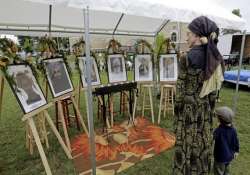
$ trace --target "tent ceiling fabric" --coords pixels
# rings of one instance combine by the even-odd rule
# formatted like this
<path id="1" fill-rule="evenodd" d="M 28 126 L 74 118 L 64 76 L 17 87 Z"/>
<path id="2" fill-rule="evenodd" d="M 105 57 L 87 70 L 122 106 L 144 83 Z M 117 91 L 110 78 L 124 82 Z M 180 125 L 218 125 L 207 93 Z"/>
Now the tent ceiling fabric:
<path id="1" fill-rule="evenodd" d="M 88 4 L 90 11 L 90 33 L 99 33 L 112 34 L 122 14 L 125 14 L 116 30 L 116 34 L 139 34 L 151 36 L 154 36 L 166 20 L 166 19 L 174 21 L 189 22 L 196 17 L 201 15 L 205 15 L 212 19 L 222 28 L 238 29 L 243 30 L 245 24 L 244 20 L 234 15 L 220 7 L 210 3 L 209 6 L 206 6 L 206 0 L 202 2 L 203 6 L 194 6 L 193 4 L 198 2 L 198 0 L 191 0 L 187 1 L 179 0 L 135 0 L 137 1 L 131 0 L 2 0 L 0 8 L 0 30 L 5 31 L 5 33 L 29 33 L 28 31 L 35 35 L 36 33 L 42 35 L 48 30 L 49 24 L 49 4 L 52 4 L 52 16 L 51 27 L 53 34 L 57 35 L 60 33 L 68 35 L 81 35 L 84 30 L 83 8 L 85 8 Z"/>

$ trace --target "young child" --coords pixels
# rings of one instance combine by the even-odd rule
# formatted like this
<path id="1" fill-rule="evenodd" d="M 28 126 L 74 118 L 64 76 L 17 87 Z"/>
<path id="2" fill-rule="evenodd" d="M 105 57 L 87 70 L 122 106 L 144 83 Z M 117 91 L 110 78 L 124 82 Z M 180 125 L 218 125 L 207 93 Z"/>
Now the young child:
<path id="1" fill-rule="evenodd" d="M 214 149 L 214 174 L 217 175 L 229 175 L 229 165 L 232 160 L 238 155 L 239 151 L 239 142 L 237 136 L 236 130 L 233 126 L 232 124 L 232 120 L 234 116 L 234 112 L 228 107 L 225 106 L 223 107 L 216 108 L 215 112 L 217 116 L 220 123 L 220 125 L 215 129 L 214 134 L 214 142 L 215 140 Z"/>

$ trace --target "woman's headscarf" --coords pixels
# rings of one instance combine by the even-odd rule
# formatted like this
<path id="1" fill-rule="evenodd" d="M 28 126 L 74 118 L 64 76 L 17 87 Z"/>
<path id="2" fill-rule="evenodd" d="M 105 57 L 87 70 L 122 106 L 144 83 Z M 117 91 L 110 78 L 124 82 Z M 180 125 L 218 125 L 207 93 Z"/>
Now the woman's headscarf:
<path id="1" fill-rule="evenodd" d="M 208 80 L 214 72 L 219 64 L 225 65 L 222 57 L 217 47 L 218 37 L 219 33 L 219 29 L 217 26 L 215 22 L 204 16 L 202 16 L 195 18 L 188 26 L 188 27 L 192 32 L 201 37 L 202 44 L 206 44 L 206 57 L 205 70 L 205 74 L 204 76 L 205 80 Z"/>

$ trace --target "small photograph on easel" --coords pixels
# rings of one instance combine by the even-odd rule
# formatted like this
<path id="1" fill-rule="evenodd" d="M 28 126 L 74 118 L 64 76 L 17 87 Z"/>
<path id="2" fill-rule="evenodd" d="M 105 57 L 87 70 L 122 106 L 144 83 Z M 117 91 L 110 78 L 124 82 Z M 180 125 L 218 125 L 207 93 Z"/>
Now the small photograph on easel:
<path id="1" fill-rule="evenodd" d="M 112 55 L 109 55 L 108 58 L 107 62 L 109 82 L 111 83 L 127 81 L 127 75 L 125 65 L 125 60 L 123 55 L 121 54 L 116 54 Z"/>
<path id="2" fill-rule="evenodd" d="M 134 66 L 135 66 L 134 72 L 135 76 L 135 81 L 153 81 L 153 67 L 152 58 L 151 54 L 140 54 L 142 55 L 137 55 L 135 58 L 135 62 Z"/>
<path id="3" fill-rule="evenodd" d="M 53 97 L 58 97 L 65 94 L 73 91 L 73 86 L 68 72 L 65 64 L 62 58 L 55 58 L 51 59 L 47 59 L 43 60 L 43 63 L 45 68 L 46 74 L 50 89 L 51 89 Z"/>
<path id="4" fill-rule="evenodd" d="M 178 72 L 177 61 L 177 55 L 175 54 L 168 54 L 164 55 L 161 55 L 160 58 L 159 69 L 160 67 L 160 81 L 176 81 L 177 79 Z"/>
<path id="5" fill-rule="evenodd" d="M 101 84 L 100 79 L 100 78 L 97 66 L 96 60 L 92 57 L 91 58 L 91 64 L 92 62 L 91 71 L 91 80 L 92 86 L 96 86 Z M 81 74 L 81 79 L 82 85 L 83 87 L 87 87 L 87 77 L 85 68 L 86 62 L 86 57 L 78 57 L 79 61 L 79 67 Z"/>
<path id="6" fill-rule="evenodd" d="M 41 89 L 36 79 L 33 74 L 31 69 L 28 65 L 22 64 L 18 64 L 16 65 L 9 65 L 7 69 L 7 73 L 8 77 L 7 79 L 21 107 L 24 112 L 24 113 L 28 113 L 43 106 L 47 104 L 47 102 Z"/>

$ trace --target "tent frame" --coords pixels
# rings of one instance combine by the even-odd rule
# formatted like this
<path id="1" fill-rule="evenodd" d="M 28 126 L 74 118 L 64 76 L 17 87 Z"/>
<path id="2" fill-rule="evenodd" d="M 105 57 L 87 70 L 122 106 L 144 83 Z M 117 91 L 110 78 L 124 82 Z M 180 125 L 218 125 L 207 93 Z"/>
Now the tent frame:
<path id="1" fill-rule="evenodd" d="M 6 24 L 5 28 L 0 28 L 0 31 L 26 32 L 42 32 L 46 33 L 49 32 L 49 36 L 54 33 L 61 33 L 85 35 L 86 58 L 87 86 L 86 98 L 87 102 L 88 120 L 90 138 L 90 149 L 92 169 L 92 175 L 96 175 L 96 167 L 95 152 L 95 148 L 93 116 L 93 109 L 92 90 L 90 70 L 91 61 L 90 56 L 90 34 L 103 35 L 112 35 L 112 36 L 116 35 L 129 36 L 152 37 L 155 39 L 162 29 L 167 25 L 170 20 L 164 20 L 158 29 L 158 30 L 152 33 L 146 33 L 146 32 L 142 34 L 137 31 L 121 31 L 117 32 L 118 27 L 125 15 L 123 12 L 111 34 L 108 30 L 101 32 L 97 30 L 90 31 L 89 24 L 89 7 L 83 8 L 84 22 L 84 30 L 80 29 L 70 30 L 66 30 L 66 28 L 59 26 L 53 26 L 55 27 L 65 29 L 63 30 L 52 30 L 51 19 L 53 10 L 52 9 L 52 5 L 49 5 L 49 26 L 37 26 L 38 27 L 44 27 L 44 30 L 38 29 L 31 29 L 36 26 L 14 26 L 16 27 L 20 27 L 19 29 L 11 28 L 13 25 Z M 244 34 L 242 41 L 241 49 L 240 62 L 238 70 L 238 76 L 234 101 L 234 111 L 236 111 L 236 106 L 238 98 L 239 78 L 240 74 L 240 70 L 242 63 L 243 54 L 243 50 L 245 42 L 245 37 L 246 31 Z M 178 23 L 178 34 L 180 30 Z M 178 39 L 180 42 L 180 37 Z M 5 25 L 0 25 L 3 26 Z"/>

